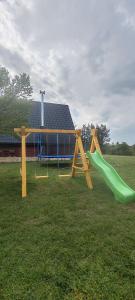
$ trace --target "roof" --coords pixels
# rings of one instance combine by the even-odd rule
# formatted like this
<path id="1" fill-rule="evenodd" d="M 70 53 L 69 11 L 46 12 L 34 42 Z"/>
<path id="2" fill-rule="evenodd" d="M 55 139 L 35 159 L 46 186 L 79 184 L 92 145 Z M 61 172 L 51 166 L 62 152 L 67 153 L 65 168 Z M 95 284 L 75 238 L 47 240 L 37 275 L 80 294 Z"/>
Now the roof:
<path id="1" fill-rule="evenodd" d="M 45 124 L 44 128 L 53 129 L 68 129 L 73 130 L 74 126 L 68 105 L 52 103 L 49 103 L 45 102 L 44 105 L 44 118 Z M 41 128 L 41 103 L 38 101 L 33 101 L 32 104 L 32 109 L 31 114 L 28 121 L 29 123 L 29 127 L 32 128 Z M 13 137 L 15 136 L 4 135 L 0 135 L 0 143 L 2 143 L 13 144 L 20 143 L 20 139 Z M 33 142 L 33 138 L 34 134 L 33 135 L 31 134 L 29 138 L 28 136 L 27 142 L 29 143 Z M 52 137 L 50 141 L 52 142 L 53 138 L 53 134 Z M 55 143 L 56 141 L 56 134 L 55 136 Z"/>
<path id="2" fill-rule="evenodd" d="M 20 143 L 20 139 L 19 138 L 15 138 L 15 136 L 6 135 L 0 134 L 0 143 L 3 144 L 7 143 L 11 144 L 15 144 Z"/>
<path id="3" fill-rule="evenodd" d="M 45 102 L 44 105 L 44 123 L 45 121 L 44 127 L 50 129 L 74 129 L 74 126 L 68 105 L 58 104 L 53 103 L 49 103 Z M 35 128 L 40 128 L 41 124 L 41 103 L 36 101 L 33 101 L 32 110 L 32 112 L 29 123 L 30 123 L 30 127 Z"/>

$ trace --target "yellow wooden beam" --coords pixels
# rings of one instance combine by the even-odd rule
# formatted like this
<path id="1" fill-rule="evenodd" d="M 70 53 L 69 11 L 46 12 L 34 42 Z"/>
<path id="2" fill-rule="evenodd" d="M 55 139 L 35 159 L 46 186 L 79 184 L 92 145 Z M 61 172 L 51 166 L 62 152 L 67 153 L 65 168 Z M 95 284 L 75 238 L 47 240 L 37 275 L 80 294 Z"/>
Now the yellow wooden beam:
<path id="1" fill-rule="evenodd" d="M 81 136 L 78 136 L 78 144 L 81 156 L 83 166 L 84 174 L 86 178 L 87 186 L 91 189 L 93 189 L 92 179 L 91 178 L 88 165 L 87 162 L 86 157 L 83 146 Z"/>
<path id="2" fill-rule="evenodd" d="M 76 141 L 75 145 L 74 154 L 72 165 L 72 177 L 75 177 L 76 171 L 76 169 L 74 167 L 76 164 L 79 151 L 78 146 L 78 135 L 76 135 Z"/>
<path id="3" fill-rule="evenodd" d="M 81 130 L 80 129 L 78 130 L 68 130 L 56 129 L 52 129 L 40 128 L 42 129 L 36 128 L 27 128 L 23 127 L 20 128 L 14 128 L 14 132 L 17 133 L 21 134 L 22 135 L 22 128 L 24 128 L 23 129 L 25 128 L 25 133 L 25 134 L 30 133 L 51 133 L 66 134 L 80 134 Z"/>
<path id="4" fill-rule="evenodd" d="M 86 179 L 87 184 L 88 188 L 93 189 L 93 187 L 91 178 L 89 170 L 89 168 L 86 157 L 83 146 L 81 136 L 81 132 L 77 135 L 76 136 L 76 141 L 74 155 L 72 166 L 72 177 L 75 177 L 76 173 L 77 168 L 78 169 L 83 171 L 81 172 L 83 172 Z M 80 154 L 80 158 L 82 163 L 82 167 L 80 167 L 76 166 L 77 162 L 78 154 Z"/>
<path id="5" fill-rule="evenodd" d="M 26 139 L 25 135 L 22 135 L 22 168 L 21 166 L 22 174 L 22 197 L 26 197 L 27 195 L 26 180 Z"/>
<path id="6" fill-rule="evenodd" d="M 92 140 L 90 148 L 90 152 L 92 153 L 96 150 L 94 149 L 98 150 L 99 153 L 102 154 L 100 146 L 98 140 L 97 135 L 97 131 L 94 127 L 94 129 L 91 129 Z"/>
<path id="7" fill-rule="evenodd" d="M 73 168 L 81 170 L 83 170 L 83 168 L 81 167 L 79 167 L 75 165 L 73 165 Z"/>

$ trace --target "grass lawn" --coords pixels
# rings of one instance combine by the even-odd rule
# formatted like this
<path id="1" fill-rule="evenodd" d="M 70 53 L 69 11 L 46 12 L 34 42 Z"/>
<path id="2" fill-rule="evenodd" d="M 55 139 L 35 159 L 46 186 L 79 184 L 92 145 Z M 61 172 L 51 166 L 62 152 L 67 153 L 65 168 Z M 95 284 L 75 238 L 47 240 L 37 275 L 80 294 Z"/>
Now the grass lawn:
<path id="1" fill-rule="evenodd" d="M 70 178 L 59 178 L 56 176 L 58 171 L 51 166 L 50 171 L 51 178 L 47 179 L 34 180 L 34 167 L 33 163 L 28 163 L 28 197 L 24 200 L 21 199 L 20 192 L 21 187 L 19 173 L 19 164 L 0 164 L 0 300 L 5 299 L 24 299 L 75 300 L 117 300 L 121 299 L 128 300 L 135 299 L 135 202 L 128 204 L 122 204 L 115 201 L 111 192 L 105 184 L 101 176 L 94 169 L 92 172 L 94 187 L 93 191 L 88 190 L 83 176 L 74 179 Z M 122 157 L 108 156 L 107 159 L 116 169 L 131 187 L 135 189 L 135 157 Z M 45 167 L 39 166 L 37 172 L 41 174 L 46 173 Z"/>

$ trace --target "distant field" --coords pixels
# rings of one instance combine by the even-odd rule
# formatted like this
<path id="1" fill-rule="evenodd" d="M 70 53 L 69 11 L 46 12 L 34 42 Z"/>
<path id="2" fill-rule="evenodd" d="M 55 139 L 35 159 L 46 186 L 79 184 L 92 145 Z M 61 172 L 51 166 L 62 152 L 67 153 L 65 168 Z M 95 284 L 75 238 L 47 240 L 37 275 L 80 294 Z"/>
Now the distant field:
<path id="1" fill-rule="evenodd" d="M 74 179 L 70 178 L 57 178 L 58 173 L 63 174 L 70 171 L 68 167 L 57 170 L 56 166 L 51 166 L 48 170 L 50 179 L 34 180 L 35 166 L 37 175 L 46 175 L 47 171 L 45 166 L 38 165 L 34 163 L 28 163 L 28 196 L 26 200 L 22 200 L 20 195 L 21 187 L 21 183 L 19 175 L 19 163 L 13 164 L 0 164 L 0 300 L 24 299 L 75 300 L 122 300 L 135 300 L 135 202 L 124 205 L 115 201 L 112 194 L 97 171 L 92 169 L 92 175 L 94 186 L 94 191 L 88 190 L 83 176 Z M 106 156 L 106 159 L 112 164 L 127 183 L 135 190 L 135 157 Z"/>

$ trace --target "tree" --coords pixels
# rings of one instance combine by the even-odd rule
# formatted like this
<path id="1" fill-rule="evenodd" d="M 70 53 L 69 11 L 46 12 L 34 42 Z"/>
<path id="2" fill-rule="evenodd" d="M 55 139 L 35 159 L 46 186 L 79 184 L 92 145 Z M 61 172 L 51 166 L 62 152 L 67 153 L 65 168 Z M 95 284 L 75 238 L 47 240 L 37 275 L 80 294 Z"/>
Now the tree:
<path id="1" fill-rule="evenodd" d="M 132 155 L 135 155 L 135 144 L 131 146 Z"/>
<path id="2" fill-rule="evenodd" d="M 29 99 L 27 100 L 31 99 L 33 91 L 32 87 L 30 83 L 30 76 L 25 73 L 23 73 L 19 75 L 15 75 L 15 77 L 13 78 L 9 88 L 8 92 L 17 97 L 21 99 Z"/>
<path id="3" fill-rule="evenodd" d="M 104 150 L 105 144 L 110 142 L 110 129 L 107 129 L 106 125 L 104 124 L 100 124 L 102 125 L 96 125 L 97 133 L 100 146 L 102 150 L 103 152 Z"/>
<path id="4" fill-rule="evenodd" d="M 117 154 L 120 155 L 132 155 L 132 153 L 129 145 L 125 142 L 124 142 L 120 144 L 119 143 L 117 150 Z"/>
<path id="5" fill-rule="evenodd" d="M 0 96 L 4 96 L 4 95 L 13 97 L 12 96 L 16 97 L 20 99 L 25 99 L 30 100 L 32 97 L 33 89 L 30 82 L 30 76 L 25 73 L 22 73 L 18 75 L 15 75 L 13 79 L 11 79 L 8 70 L 4 67 L 0 66 Z"/>
<path id="6" fill-rule="evenodd" d="M 16 127 L 18 127 L 22 126 L 22 123 L 24 126 L 28 126 L 28 121 L 31 110 L 31 101 L 26 101 L 28 100 L 21 101 L 13 96 L 9 95 L 11 96 L 4 96 L 0 97 L 0 134 L 8 134 L 13 133 L 13 129 Z"/>
<path id="7" fill-rule="evenodd" d="M 116 144 L 112 143 L 113 144 L 106 144 L 105 147 L 105 152 L 106 154 L 117 155 L 134 155 L 134 150 L 133 152 L 134 146 L 133 144 L 133 146 L 129 146 L 126 142 L 121 143 L 117 142 Z"/>
<path id="8" fill-rule="evenodd" d="M 23 124 L 27 126 L 28 124 L 28 118 L 31 108 L 31 101 L 27 101 L 25 100 L 30 100 L 33 91 L 30 82 L 30 76 L 25 73 L 19 74 L 21 75 L 17 75 L 12 79 L 11 80 L 8 70 L 4 67 L 0 66 L 0 133 L 9 133 L 13 132 L 13 128 L 16 127 L 20 126 Z M 20 99 L 24 99 L 21 102 Z"/>
<path id="9" fill-rule="evenodd" d="M 110 129 L 107 129 L 106 125 L 103 124 L 99 125 L 97 123 L 96 128 L 93 123 L 86 125 L 84 124 L 82 127 L 82 139 L 84 146 L 85 150 L 88 150 L 90 146 L 91 140 L 91 133 L 90 135 L 91 129 L 95 128 L 97 129 L 97 134 L 100 146 L 102 151 L 104 151 L 105 145 L 107 143 L 109 143 L 110 139 L 109 134 L 110 136 Z"/>
<path id="10" fill-rule="evenodd" d="M 4 67 L 0 66 L 0 96 L 4 95 L 5 91 L 5 89 L 9 86 L 10 82 L 10 79 L 8 70 Z"/>
<path id="11" fill-rule="evenodd" d="M 91 125 L 90 124 L 86 125 L 84 124 L 82 127 L 82 140 L 85 151 L 89 150 L 89 148 L 91 141 L 91 137 L 90 133 L 91 129 Z"/>

